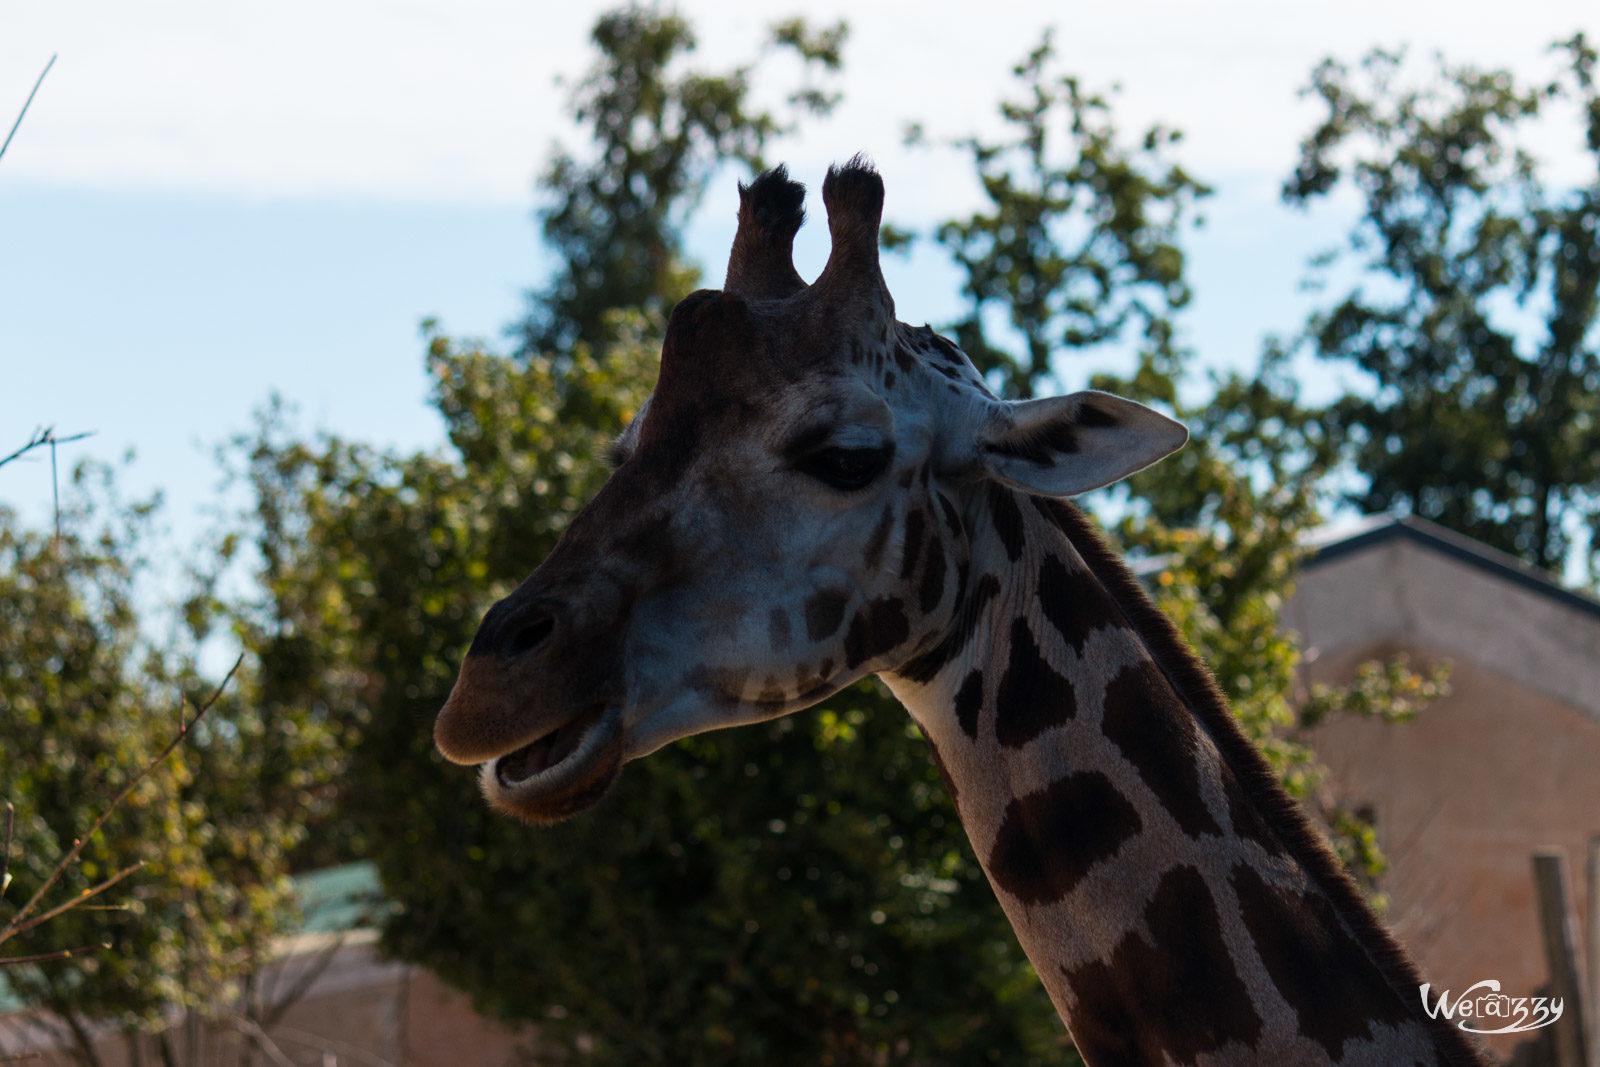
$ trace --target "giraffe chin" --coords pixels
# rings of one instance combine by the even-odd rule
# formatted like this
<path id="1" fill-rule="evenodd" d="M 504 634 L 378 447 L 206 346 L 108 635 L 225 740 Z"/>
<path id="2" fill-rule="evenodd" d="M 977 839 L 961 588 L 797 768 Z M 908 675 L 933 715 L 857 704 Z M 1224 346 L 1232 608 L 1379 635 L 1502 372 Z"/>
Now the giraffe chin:
<path id="1" fill-rule="evenodd" d="M 620 707 L 597 704 L 544 736 L 481 765 L 480 786 L 488 803 L 498 810 L 528 822 L 540 824 L 555 823 L 594 806 L 609 788 L 622 768 L 624 750 Z"/>

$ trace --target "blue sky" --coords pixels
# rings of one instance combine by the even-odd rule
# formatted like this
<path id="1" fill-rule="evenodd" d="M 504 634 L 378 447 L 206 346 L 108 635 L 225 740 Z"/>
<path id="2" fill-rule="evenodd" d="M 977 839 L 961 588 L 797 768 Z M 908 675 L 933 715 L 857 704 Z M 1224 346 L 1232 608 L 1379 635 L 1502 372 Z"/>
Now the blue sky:
<path id="1" fill-rule="evenodd" d="M 199 536 L 219 478 L 210 453 L 276 391 L 300 407 L 305 426 L 408 449 L 437 445 L 441 426 L 426 404 L 418 321 L 437 315 L 451 333 L 496 337 L 551 266 L 537 245 L 532 182 L 554 138 L 570 137 L 555 77 L 579 75 L 588 61 L 586 31 L 605 5 L 358 0 L 219 5 L 185 0 L 146 2 L 0 3 L 0 110 L 7 124 L 51 53 L 61 55 L 0 168 L 0 454 L 42 425 L 97 434 L 71 454 L 136 458 L 124 479 L 132 492 L 164 491 L 178 543 Z M 848 11 L 853 25 L 841 111 L 781 152 L 814 189 L 827 162 L 866 149 L 885 172 L 892 220 L 917 227 L 976 205 L 971 175 L 955 156 L 913 156 L 899 146 L 903 122 L 920 118 L 937 137 L 990 129 L 1013 62 L 1053 23 L 1063 64 L 1094 85 L 1121 84 L 1118 112 L 1127 129 L 1158 120 L 1188 132 L 1179 158 L 1218 191 L 1189 247 L 1196 301 L 1183 322 L 1189 340 L 1212 365 L 1249 364 L 1265 332 L 1293 330 L 1307 306 L 1296 286 L 1307 254 L 1338 239 L 1346 218 L 1337 207 L 1308 218 L 1280 207 L 1275 194 L 1315 109 L 1295 96 L 1321 55 L 1352 57 L 1379 42 L 1537 73 L 1550 69 L 1545 45 L 1582 27 L 1600 35 L 1593 4 L 1177 2 L 960 4 L 856 1 L 805 4 L 819 22 Z M 681 5 L 701 32 L 700 62 L 723 67 L 750 57 L 767 24 L 800 8 L 796 3 L 748 3 L 730 20 L 715 3 Z M 903 319 L 941 323 L 956 313 L 955 274 L 929 247 L 886 268 Z M 715 281 L 727 251 L 737 173 L 718 176 L 690 230 L 690 246 Z M 0 500 L 37 519 L 48 515 L 48 464 L 0 470 Z M 796 258 L 809 277 L 826 257 L 822 226 L 804 230 Z M 1063 368 L 1068 385 L 1097 367 Z M 1575 152 L 1552 142 L 1556 167 Z"/>

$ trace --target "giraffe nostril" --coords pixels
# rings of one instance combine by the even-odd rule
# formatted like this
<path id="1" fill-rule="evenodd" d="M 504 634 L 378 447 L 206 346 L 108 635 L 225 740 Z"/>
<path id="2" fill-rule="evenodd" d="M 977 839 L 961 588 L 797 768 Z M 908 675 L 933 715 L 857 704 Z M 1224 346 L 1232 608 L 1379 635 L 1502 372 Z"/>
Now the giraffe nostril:
<path id="1" fill-rule="evenodd" d="M 536 648 L 546 640 L 555 628 L 555 618 L 553 613 L 546 610 L 532 618 L 524 620 L 510 630 L 502 645 L 502 655 L 508 658 L 518 657 Z"/>

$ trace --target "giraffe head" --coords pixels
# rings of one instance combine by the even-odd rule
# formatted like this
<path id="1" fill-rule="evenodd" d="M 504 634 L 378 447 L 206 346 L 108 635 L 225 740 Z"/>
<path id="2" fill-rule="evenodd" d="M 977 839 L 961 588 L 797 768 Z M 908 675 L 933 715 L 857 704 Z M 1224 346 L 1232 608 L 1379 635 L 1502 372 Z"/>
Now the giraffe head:
<path id="1" fill-rule="evenodd" d="M 487 612 L 434 729 L 436 744 L 452 762 L 482 765 L 482 788 L 492 805 L 535 822 L 557 820 L 595 803 L 626 762 L 689 735 L 787 714 L 816 703 L 870 672 L 902 670 L 933 657 L 964 615 L 975 523 L 996 485 L 1062 497 L 1105 485 L 1176 450 L 1187 437 L 1182 426 L 1140 405 L 1098 392 L 1014 403 L 999 400 L 960 351 L 930 330 L 898 324 L 877 261 L 883 186 L 877 173 L 858 160 L 830 170 L 822 189 L 832 244 L 826 268 L 808 287 L 793 267 L 790 246 L 803 217 L 804 189 L 778 168 L 741 187 L 739 221 L 724 288 L 686 296 L 669 316 L 656 390 L 616 444 L 616 471 L 530 578 Z"/>

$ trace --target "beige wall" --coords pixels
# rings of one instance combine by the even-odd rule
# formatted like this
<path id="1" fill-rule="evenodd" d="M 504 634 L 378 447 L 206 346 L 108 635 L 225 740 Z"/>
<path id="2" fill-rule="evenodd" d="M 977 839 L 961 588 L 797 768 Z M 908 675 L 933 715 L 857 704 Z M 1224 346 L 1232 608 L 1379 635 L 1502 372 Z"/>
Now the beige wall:
<path id="1" fill-rule="evenodd" d="M 1313 734 L 1314 748 L 1331 769 L 1330 791 L 1346 807 L 1370 805 L 1392 868 L 1380 884 L 1392 900 L 1387 918 L 1436 986 L 1460 991 L 1482 979 L 1497 978 L 1509 995 L 1529 995 L 1548 980 L 1531 872 L 1531 854 L 1551 849 L 1564 855 L 1575 921 L 1586 913 L 1585 865 L 1589 840 L 1600 828 L 1600 619 L 1568 603 L 1413 544 L 1391 543 L 1310 569 L 1286 614 L 1308 643 L 1307 680 L 1348 681 L 1359 663 L 1405 651 L 1417 667 L 1443 659 L 1452 663 L 1451 694 L 1405 725 L 1345 720 L 1325 725 Z M 1492 1038 L 1491 1050 L 1506 1055 L 1520 1038 Z M 1582 968 L 1582 925 L 1577 925 Z"/>

